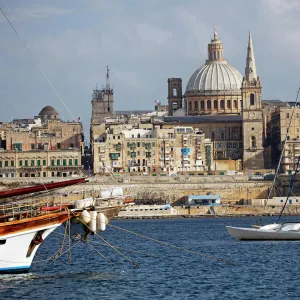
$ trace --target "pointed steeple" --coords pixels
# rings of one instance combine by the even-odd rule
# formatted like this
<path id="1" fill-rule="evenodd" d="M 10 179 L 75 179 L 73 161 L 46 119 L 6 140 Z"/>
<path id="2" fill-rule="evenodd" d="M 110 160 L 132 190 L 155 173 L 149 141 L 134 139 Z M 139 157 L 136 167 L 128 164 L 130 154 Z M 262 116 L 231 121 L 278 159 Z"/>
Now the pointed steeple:
<path id="1" fill-rule="evenodd" d="M 257 76 L 255 60 L 253 47 L 252 43 L 252 39 L 251 32 L 249 32 L 249 37 L 247 55 L 246 61 L 245 76 L 247 81 L 252 82 L 254 79 L 257 80 Z"/>

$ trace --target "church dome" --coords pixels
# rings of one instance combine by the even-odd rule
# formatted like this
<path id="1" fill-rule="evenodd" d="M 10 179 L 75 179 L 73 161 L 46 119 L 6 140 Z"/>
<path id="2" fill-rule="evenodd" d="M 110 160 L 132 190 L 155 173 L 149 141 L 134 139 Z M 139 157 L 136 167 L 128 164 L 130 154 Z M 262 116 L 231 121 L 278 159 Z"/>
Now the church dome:
<path id="1" fill-rule="evenodd" d="M 186 89 L 186 93 L 189 94 L 218 91 L 227 92 L 240 92 L 241 87 L 243 78 L 239 71 L 230 65 L 229 65 L 224 57 L 224 51 L 223 44 L 220 40 L 215 29 L 214 32 L 214 36 L 209 45 L 208 43 L 208 58 L 206 61 L 206 63 L 195 71 L 189 80 Z"/>
<path id="2" fill-rule="evenodd" d="M 56 110 L 51 106 L 46 106 L 40 111 L 39 116 L 45 116 L 49 115 L 58 116 L 58 114 Z"/>
<path id="3" fill-rule="evenodd" d="M 39 116 L 41 118 L 42 122 L 45 122 L 47 120 L 57 120 L 59 116 L 58 112 L 51 106 L 46 106 L 40 111 Z"/>
<path id="4" fill-rule="evenodd" d="M 223 61 L 224 62 L 208 62 L 195 71 L 189 80 L 187 86 L 186 91 L 187 93 L 192 92 L 218 91 L 239 91 L 241 87 L 243 78 L 239 71 L 230 65 Z"/>

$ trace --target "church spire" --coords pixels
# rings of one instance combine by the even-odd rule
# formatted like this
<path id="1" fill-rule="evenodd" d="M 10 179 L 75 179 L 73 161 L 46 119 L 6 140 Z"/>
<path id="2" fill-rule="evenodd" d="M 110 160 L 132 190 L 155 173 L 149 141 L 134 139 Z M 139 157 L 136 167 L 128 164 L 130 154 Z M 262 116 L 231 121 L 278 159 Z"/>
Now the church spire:
<path id="1" fill-rule="evenodd" d="M 252 82 L 254 79 L 257 80 L 257 76 L 255 60 L 253 47 L 252 43 L 252 39 L 251 32 L 249 32 L 249 37 L 247 55 L 246 61 L 245 76 L 247 81 Z"/>

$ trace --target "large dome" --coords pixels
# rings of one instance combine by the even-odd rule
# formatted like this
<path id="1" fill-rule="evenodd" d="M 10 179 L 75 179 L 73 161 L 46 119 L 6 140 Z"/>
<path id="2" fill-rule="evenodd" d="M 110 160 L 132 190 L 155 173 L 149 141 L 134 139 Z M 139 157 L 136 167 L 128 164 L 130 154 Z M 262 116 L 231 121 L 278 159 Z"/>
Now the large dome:
<path id="1" fill-rule="evenodd" d="M 51 106 L 46 106 L 40 111 L 39 116 L 45 116 L 49 115 L 58 116 L 58 114 L 56 110 Z"/>
<path id="2" fill-rule="evenodd" d="M 195 71 L 189 80 L 187 86 L 186 91 L 187 93 L 194 92 L 217 91 L 240 91 L 241 86 L 243 78 L 239 71 L 230 65 L 225 61 L 218 61 L 208 62 Z"/>
<path id="3" fill-rule="evenodd" d="M 216 29 L 214 29 L 214 35 L 212 40 L 208 45 L 208 58 L 205 64 L 195 71 L 189 80 L 187 85 L 186 92 L 188 94 L 201 94 L 205 92 L 212 92 L 219 91 L 232 93 L 233 92 L 240 92 L 241 87 L 243 78 L 239 71 L 227 63 L 226 59 L 224 57 L 224 51 L 223 44 L 220 40 L 217 34 Z"/>

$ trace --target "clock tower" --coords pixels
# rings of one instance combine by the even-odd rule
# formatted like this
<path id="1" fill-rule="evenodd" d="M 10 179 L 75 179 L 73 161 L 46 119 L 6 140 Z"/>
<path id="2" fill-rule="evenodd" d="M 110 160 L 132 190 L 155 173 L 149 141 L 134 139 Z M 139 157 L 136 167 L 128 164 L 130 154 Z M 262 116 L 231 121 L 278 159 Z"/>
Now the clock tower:
<path id="1" fill-rule="evenodd" d="M 242 98 L 243 133 L 243 169 L 264 169 L 264 159 L 263 136 L 263 116 L 261 96 L 261 92 L 262 88 L 260 79 L 257 75 L 251 33 L 249 33 L 249 37 L 246 62 L 245 75 L 243 79 L 241 90 Z"/>

